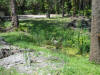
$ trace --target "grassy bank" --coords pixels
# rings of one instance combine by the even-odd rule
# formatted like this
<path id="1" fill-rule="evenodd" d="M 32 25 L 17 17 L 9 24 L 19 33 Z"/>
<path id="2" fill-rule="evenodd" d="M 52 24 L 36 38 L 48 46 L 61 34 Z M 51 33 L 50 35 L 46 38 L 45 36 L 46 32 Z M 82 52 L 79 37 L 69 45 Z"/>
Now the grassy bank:
<path id="1" fill-rule="evenodd" d="M 14 45 L 16 45 L 22 48 L 28 48 L 33 49 L 39 51 L 43 51 L 47 53 L 48 55 L 49 53 L 52 54 L 54 56 L 56 56 L 63 59 L 65 61 L 65 65 L 64 68 L 62 68 L 56 71 L 52 71 L 53 75 L 58 75 L 56 74 L 63 75 L 99 75 L 100 73 L 100 65 L 97 65 L 93 63 L 89 62 L 88 56 L 86 56 L 76 55 L 77 49 L 75 51 L 75 48 L 68 48 L 66 50 L 68 49 L 67 54 L 61 53 L 60 52 L 58 53 L 46 48 L 42 46 L 42 47 L 34 45 L 35 44 L 31 42 L 26 40 L 20 39 L 19 41 L 20 36 L 17 35 L 21 32 L 10 32 L 12 33 L 7 34 L 9 33 L 4 33 L 0 34 L 0 36 L 6 37 L 5 38 L 5 40 Z M 7 74 L 11 72 L 7 71 L 9 72 L 5 73 L 5 75 L 21 75 L 17 73 L 15 74 L 16 73 L 9 74 Z M 2 68 L 0 73 L 4 72 L 6 71 L 2 71 Z M 19 39 L 16 41 L 14 40 Z M 24 37 L 25 39 L 25 36 Z"/>

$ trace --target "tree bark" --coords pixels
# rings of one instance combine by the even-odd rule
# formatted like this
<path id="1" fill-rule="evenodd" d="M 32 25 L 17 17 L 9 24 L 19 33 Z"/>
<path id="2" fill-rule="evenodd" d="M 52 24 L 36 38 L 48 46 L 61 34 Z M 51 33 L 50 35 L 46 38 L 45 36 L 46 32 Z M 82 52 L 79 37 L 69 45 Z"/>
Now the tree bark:
<path id="1" fill-rule="evenodd" d="M 62 2 L 62 17 L 64 17 L 64 12 L 65 14 L 64 9 L 64 0 Z"/>
<path id="2" fill-rule="evenodd" d="M 46 15 L 47 18 L 50 18 L 50 13 L 49 8 Z"/>
<path id="3" fill-rule="evenodd" d="M 64 17 L 64 4 L 62 7 L 62 17 Z"/>
<path id="4" fill-rule="evenodd" d="M 16 0 L 11 0 L 11 12 L 12 22 L 12 26 L 18 27 L 19 25 L 18 17 L 16 13 Z"/>
<path id="5" fill-rule="evenodd" d="M 91 33 L 91 44 L 90 57 L 90 61 L 93 61 L 97 63 L 100 63 L 100 35 L 99 37 L 100 33 L 100 0 L 92 0 L 92 20 Z"/>

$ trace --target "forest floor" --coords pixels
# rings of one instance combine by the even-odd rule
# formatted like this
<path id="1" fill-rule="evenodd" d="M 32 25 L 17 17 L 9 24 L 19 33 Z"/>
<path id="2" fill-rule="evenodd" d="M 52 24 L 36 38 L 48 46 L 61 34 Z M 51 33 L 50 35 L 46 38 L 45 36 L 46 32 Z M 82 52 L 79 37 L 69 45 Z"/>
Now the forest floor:
<path id="1" fill-rule="evenodd" d="M 9 44 L 5 41 L 4 40 L 1 36 L 0 39 L 1 37 L 0 44 L 0 54 L 1 52 L 0 56 L 2 56 L 2 53 L 3 55 L 4 56 L 3 52 L 2 51 L 2 50 L 9 50 L 9 54 L 11 50 L 13 52 L 15 53 L 11 54 L 7 55 L 9 56 L 4 57 L 1 58 L 3 59 L 0 59 L 0 66 L 1 66 L 7 70 L 11 69 L 15 69 L 16 71 L 17 72 L 22 75 L 23 74 L 34 75 L 38 75 L 36 74 L 41 75 L 53 75 L 59 73 L 59 69 L 60 71 L 64 66 L 66 64 L 62 58 L 57 56 L 56 53 L 52 53 L 54 54 L 50 53 L 47 49 L 47 51 L 43 51 L 39 50 L 39 51 L 36 49 L 30 49 L 20 48 L 16 46 L 11 45 Z M 4 75 L 7 73 L 3 72 L 0 72 L 0 75 Z M 7 54 L 8 54 L 7 51 L 5 51 L 6 53 Z"/>
<path id="2" fill-rule="evenodd" d="M 58 72 L 59 69 L 63 68 L 65 63 L 64 60 L 63 60 L 60 58 L 49 53 L 48 53 L 41 51 L 32 50 L 30 53 L 29 50 L 30 49 L 25 49 L 25 52 L 23 49 L 24 52 L 19 52 L 15 53 L 12 55 L 10 55 L 1 59 L 0 60 L 0 66 L 1 66 L 8 70 L 12 68 L 17 70 L 15 71 L 21 74 L 36 75 L 34 74 L 43 75 L 50 75 L 54 74 L 52 73 L 53 71 Z M 11 50 L 15 52 L 16 48 L 17 50 L 17 51 L 22 49 L 15 46 L 7 45 L 2 46 L 4 45 L 2 45 L 1 49 L 6 50 L 4 49 L 9 50 Z M 1 73 L 3 74 L 0 74 L 1 75 L 5 75 L 5 73 Z M 27 53 L 26 51 L 27 50 Z"/>
<path id="3" fill-rule="evenodd" d="M 30 67 L 30 64 L 26 62 L 28 61 L 26 61 L 24 60 L 28 57 L 23 57 L 23 53 L 17 53 L 15 54 L 2 59 L 0 59 L 0 64 L 5 67 L 5 69 L 1 67 L 0 70 L 0 75 L 30 75 L 28 74 L 37 75 L 100 75 L 100 65 L 93 63 L 89 62 L 89 57 L 87 56 L 76 55 L 73 51 L 74 48 L 67 48 L 68 52 L 68 54 L 67 55 L 62 53 L 55 52 L 51 50 L 46 48 L 46 47 L 33 46 L 32 44 L 28 44 L 31 42 L 23 43 L 23 42 L 21 43 L 20 41 L 19 45 L 17 42 L 17 46 L 22 47 L 19 49 L 26 48 L 33 49 L 33 51 L 29 56 L 31 55 L 34 62 L 33 63 L 32 62 Z M 14 47 L 15 47 L 16 50 L 16 46 L 11 46 Z M 21 46 L 22 45 L 24 46 Z M 25 56 L 25 53 L 24 54 Z"/>
<path id="4" fill-rule="evenodd" d="M 78 28 L 73 30 L 73 29 L 67 30 L 67 27 L 66 28 L 67 24 L 69 24 L 71 22 L 72 19 L 71 19 L 72 17 L 69 18 L 51 18 L 51 19 L 44 18 L 44 19 L 42 18 L 41 19 L 39 18 L 39 19 L 22 20 L 20 21 L 20 27 L 14 31 L 11 32 L 6 32 L 6 33 L 0 33 L 0 37 L 3 37 L 7 43 L 9 43 L 13 46 L 15 47 L 18 47 L 19 49 L 32 49 L 33 50 L 33 53 L 32 53 L 33 55 L 31 55 L 31 53 L 29 54 L 29 53 L 23 53 L 21 54 L 21 53 L 18 54 L 17 52 L 16 54 L 10 56 L 3 59 L 0 59 L 1 62 L 0 62 L 1 65 L 5 60 L 8 64 L 5 65 L 8 66 L 8 68 L 9 68 L 9 66 L 13 66 L 11 65 L 13 63 L 11 62 L 13 60 L 7 61 L 7 59 L 9 59 L 9 58 L 13 58 L 14 61 L 13 61 L 15 65 L 16 65 L 15 61 L 16 62 L 13 57 L 15 57 L 17 59 L 17 56 L 18 56 L 18 58 L 23 58 L 24 59 L 24 58 L 30 57 L 30 56 L 28 56 L 28 55 L 31 55 L 33 58 L 34 63 L 30 64 L 33 65 L 33 67 L 27 67 L 27 64 L 30 65 L 29 62 L 28 63 L 23 62 L 24 60 L 22 60 L 22 62 L 21 62 L 21 66 L 23 66 L 23 64 L 22 63 L 25 63 L 24 67 L 26 67 L 24 69 L 22 67 L 20 67 L 20 69 L 19 69 L 21 72 L 17 72 L 18 71 L 18 66 L 14 66 L 17 67 L 17 71 L 16 68 L 15 69 L 14 68 L 7 69 L 0 67 L 0 75 L 23 75 L 21 72 L 25 71 L 29 73 L 31 70 L 29 71 L 30 68 L 32 68 L 32 69 L 34 73 L 31 73 L 35 75 L 100 75 L 100 65 L 99 64 L 96 64 L 94 62 L 92 63 L 89 61 L 89 54 L 87 53 L 86 54 L 83 54 L 83 55 L 77 54 L 77 52 L 80 50 L 74 46 L 77 46 L 77 35 L 80 35 L 78 33 L 81 32 L 81 34 L 84 34 L 80 37 L 79 41 L 80 41 L 80 45 L 81 45 L 81 41 L 83 37 L 82 36 L 84 36 L 84 40 L 83 40 L 83 43 L 85 41 L 85 44 L 88 44 L 84 46 L 89 46 L 88 41 L 90 41 L 90 38 L 88 36 L 89 35 L 89 31 L 87 30 L 87 28 L 85 30 L 82 30 L 82 29 Z M 64 44 L 64 47 L 62 47 L 62 49 L 59 49 L 59 51 L 56 50 L 55 48 L 55 45 L 51 43 L 54 41 L 53 38 L 56 37 L 59 40 L 61 37 L 65 39 L 65 41 L 62 41 L 62 43 Z M 11 25 L 10 21 L 7 21 L 0 24 L 1 26 L 7 27 Z M 23 58 L 23 55 L 22 54 L 24 54 L 27 55 Z M 19 60 L 21 60 L 21 59 L 18 59 L 17 64 Z M 79 24 L 81 23 L 79 22 Z M 80 26 L 78 26 L 79 28 Z M 22 70 L 20 70 L 21 68 Z M 25 73 L 24 75 L 26 75 Z M 79 18 L 76 18 L 79 19 Z M 29 69 L 26 68 L 29 68 Z M 21 73 L 21 74 L 18 73 Z M 87 48 L 88 49 L 88 47 Z M 20 62 L 19 63 L 20 64 Z"/>

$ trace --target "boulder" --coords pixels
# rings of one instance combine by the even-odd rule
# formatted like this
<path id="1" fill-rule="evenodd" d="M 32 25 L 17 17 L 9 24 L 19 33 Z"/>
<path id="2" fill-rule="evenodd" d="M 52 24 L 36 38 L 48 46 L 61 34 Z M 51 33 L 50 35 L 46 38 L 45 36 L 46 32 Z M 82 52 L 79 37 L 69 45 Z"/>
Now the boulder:
<path id="1" fill-rule="evenodd" d="M 76 22 L 78 21 L 74 20 L 72 21 L 69 23 L 68 23 L 67 27 L 70 28 L 68 27 L 72 27 L 76 28 Z"/>
<path id="2" fill-rule="evenodd" d="M 87 20 L 83 19 L 79 21 L 81 22 L 81 28 L 90 28 L 91 26 L 91 20 L 89 19 Z"/>
<path id="3" fill-rule="evenodd" d="M 10 48 L 4 47 L 5 48 L 1 48 L 0 51 L 0 59 L 10 56 L 11 54 Z"/>

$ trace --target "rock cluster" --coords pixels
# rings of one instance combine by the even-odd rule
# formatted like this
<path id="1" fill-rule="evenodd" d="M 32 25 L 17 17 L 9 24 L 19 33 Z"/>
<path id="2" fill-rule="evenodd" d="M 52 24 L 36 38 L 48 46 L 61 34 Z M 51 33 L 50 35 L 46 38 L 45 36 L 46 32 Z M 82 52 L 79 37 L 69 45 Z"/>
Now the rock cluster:
<path id="1" fill-rule="evenodd" d="M 38 73 L 38 75 L 44 75 L 47 71 L 47 75 L 48 74 L 52 75 L 50 73 L 51 68 L 53 70 L 54 70 L 58 69 L 62 67 L 63 67 L 64 62 L 58 58 L 54 57 L 50 54 L 47 55 L 47 53 L 40 51 L 37 52 L 36 50 L 25 49 L 21 49 L 15 46 L 9 45 L 5 45 L 5 44 L 1 46 L 0 49 L 0 66 L 2 66 L 6 68 L 7 69 L 12 68 L 12 67 L 16 69 L 17 71 L 21 73 L 25 73 L 34 75 L 34 73 Z M 3 38 L 0 38 L 1 41 L 3 41 Z M 58 61 L 59 59 L 59 62 L 55 62 L 55 60 Z M 41 73 L 40 71 L 41 69 Z"/>
<path id="2" fill-rule="evenodd" d="M 25 52 L 26 53 L 20 52 L 22 53 L 16 53 L 7 57 L 0 59 L 0 66 L 2 66 L 6 68 L 7 69 L 12 68 L 12 67 L 16 69 L 18 72 L 23 73 L 29 74 L 33 74 L 37 72 L 38 74 L 39 75 L 45 75 L 43 74 L 47 72 L 47 74 L 50 73 L 49 70 L 53 69 L 51 70 L 56 70 L 62 67 L 63 67 L 64 62 L 63 62 L 58 58 L 54 57 L 50 55 L 48 56 L 44 56 L 47 55 L 43 52 L 36 52 L 38 53 L 34 52 L 27 53 Z M 59 59 L 59 62 L 54 62 L 56 59 L 58 61 Z M 40 71 L 41 69 L 41 73 Z"/>
<path id="3" fill-rule="evenodd" d="M 17 49 L 20 49 L 18 47 L 7 45 L 3 45 L 2 47 L 1 45 L 0 52 L 0 59 L 7 57 L 16 53 L 21 52 Z"/>

